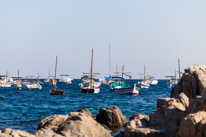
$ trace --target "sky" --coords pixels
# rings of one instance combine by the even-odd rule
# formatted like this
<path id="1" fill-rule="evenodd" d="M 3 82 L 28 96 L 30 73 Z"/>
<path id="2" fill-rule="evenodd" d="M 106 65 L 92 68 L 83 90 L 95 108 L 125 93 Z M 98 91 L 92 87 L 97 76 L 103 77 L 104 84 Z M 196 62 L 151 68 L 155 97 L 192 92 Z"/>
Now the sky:
<path id="1" fill-rule="evenodd" d="M 0 0 L 0 47 L 1 51 L 0 68 L 0 74 L 5 74 L 8 69 L 11 77 L 17 74 L 18 68 L 22 77 L 40 74 L 41 78 L 47 78 L 49 71 L 53 74 L 55 73 L 55 62 L 56 56 L 58 56 L 57 73 L 58 78 L 62 74 L 68 74 L 71 78 L 80 79 L 84 72 L 90 72 L 92 47 L 94 51 L 94 57 L 93 70 L 97 73 L 102 73 L 95 78 L 102 78 L 109 75 L 109 45 L 110 43 L 111 69 L 112 75 L 116 70 L 116 64 L 118 67 L 118 71 L 121 71 L 123 64 L 125 72 L 131 72 L 132 78 L 136 79 L 140 78 L 139 73 L 144 73 L 144 64 L 146 64 L 146 73 L 154 76 L 158 79 L 164 79 L 166 75 L 174 75 L 178 67 L 178 59 L 180 59 L 181 65 L 181 73 L 189 66 L 196 64 L 201 65 L 206 65 L 206 45 L 205 47 L 206 39 L 206 1 L 202 0 L 197 1 L 187 0 L 174 0 L 170 1 L 160 0 L 130 0 L 128 1 L 118 0 L 30 0 Z"/>

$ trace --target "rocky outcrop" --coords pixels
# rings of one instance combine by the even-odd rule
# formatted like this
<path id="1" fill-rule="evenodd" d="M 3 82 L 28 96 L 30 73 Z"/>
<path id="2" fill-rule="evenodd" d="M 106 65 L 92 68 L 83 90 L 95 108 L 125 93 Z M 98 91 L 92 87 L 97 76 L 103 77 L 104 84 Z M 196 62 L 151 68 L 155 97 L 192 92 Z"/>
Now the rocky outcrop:
<path id="1" fill-rule="evenodd" d="M 118 128 L 122 127 L 126 120 L 126 117 L 123 115 L 121 110 L 116 106 L 113 106 L 107 109 L 103 108 L 102 107 L 96 117 L 97 122 L 99 122 L 101 124 L 105 125 L 110 128 Z"/>
<path id="2" fill-rule="evenodd" d="M 154 128 L 135 128 L 129 131 L 127 130 L 129 129 L 125 128 L 125 132 L 120 135 L 122 137 L 175 137 L 177 136 L 178 128 L 176 127 L 156 127 Z"/>
<path id="3" fill-rule="evenodd" d="M 187 115 L 181 123 L 179 130 L 179 136 L 182 137 L 205 137 L 206 135 L 206 112 L 204 111 L 199 111 L 199 112 Z"/>
<path id="4" fill-rule="evenodd" d="M 206 95 L 206 66 L 189 66 L 186 70 L 185 68 L 185 72 L 181 78 L 177 86 L 173 89 L 171 93 L 171 97 L 173 97 L 183 92 L 186 96 L 190 97 L 194 97 L 198 95 L 203 95 L 205 93 Z"/>
<path id="5" fill-rule="evenodd" d="M 109 137 L 111 136 L 109 132 L 102 126 L 98 123 L 91 117 L 83 113 L 80 113 L 80 114 L 76 116 L 72 116 L 70 117 L 63 123 L 58 127 L 57 132 L 58 133 L 63 136 L 70 137 L 78 137 L 82 136 L 89 137 Z"/>
<path id="6" fill-rule="evenodd" d="M 43 119 L 39 122 L 37 130 L 41 129 L 42 128 L 46 128 L 47 127 L 52 129 L 56 128 L 61 124 L 66 121 L 69 116 L 67 115 L 52 115 Z"/>
<path id="7" fill-rule="evenodd" d="M 83 108 L 76 111 L 79 112 L 84 113 L 92 117 L 97 117 L 95 115 L 90 112 L 87 108 Z"/>
<path id="8" fill-rule="evenodd" d="M 15 130 L 8 128 L 4 128 L 6 129 L 1 130 L 0 135 L 0 137 L 36 137 L 32 134 L 24 131 L 19 130 Z"/>

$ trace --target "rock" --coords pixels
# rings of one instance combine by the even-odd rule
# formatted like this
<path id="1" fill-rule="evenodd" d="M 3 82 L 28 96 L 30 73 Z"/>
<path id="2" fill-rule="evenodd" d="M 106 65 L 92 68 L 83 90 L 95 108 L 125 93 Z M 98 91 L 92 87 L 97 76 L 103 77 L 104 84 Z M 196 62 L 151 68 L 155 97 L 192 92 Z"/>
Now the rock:
<path id="1" fill-rule="evenodd" d="M 59 134 L 66 137 L 111 137 L 110 133 L 102 126 L 98 123 L 90 116 L 87 115 L 83 113 L 79 113 L 79 115 L 69 117 L 67 120 L 58 127 L 57 132 Z"/>
<path id="2" fill-rule="evenodd" d="M 123 115 L 120 109 L 116 106 L 113 106 L 107 109 L 103 108 L 102 107 L 96 117 L 97 122 L 100 122 L 98 123 L 103 124 L 110 128 L 118 128 L 122 127 L 127 118 Z"/>
<path id="3" fill-rule="evenodd" d="M 87 108 L 83 108 L 76 111 L 79 112 L 84 113 L 92 117 L 97 117 L 95 115 L 90 112 Z"/>
<path id="4" fill-rule="evenodd" d="M 35 137 L 64 137 L 56 133 L 51 129 L 47 127 L 46 128 L 42 128 L 35 133 Z"/>
<path id="5" fill-rule="evenodd" d="M 175 137 L 177 136 L 178 128 L 179 127 L 165 127 L 161 126 L 163 127 L 147 128 L 134 128 L 130 129 L 126 127 L 125 130 L 124 137 Z"/>
<path id="6" fill-rule="evenodd" d="M 18 130 L 14 130 L 10 128 L 6 128 L 2 130 L 0 134 L 0 137 L 36 137 L 32 134 L 24 131 Z"/>
<path id="7" fill-rule="evenodd" d="M 182 137 L 202 137 L 203 134 L 205 137 L 206 133 L 205 135 L 205 130 L 201 130 L 204 129 L 205 129 L 206 125 L 206 112 L 202 111 L 199 111 L 199 112 L 187 115 L 181 123 L 179 130 L 179 136 Z"/>
<path id="8" fill-rule="evenodd" d="M 131 121 L 127 123 L 129 124 L 125 125 L 129 128 L 130 127 L 148 127 L 149 123 L 149 117 L 147 115 L 139 113 L 137 113 L 133 114 L 133 115 L 129 120 Z"/>
<path id="9" fill-rule="evenodd" d="M 67 115 L 52 115 L 43 119 L 39 122 L 37 130 L 41 129 L 42 128 L 48 127 L 52 129 L 56 128 L 61 124 L 66 121 L 69 116 Z"/>
<path id="10" fill-rule="evenodd" d="M 205 94 L 206 96 L 206 66 L 189 66 L 186 70 L 185 68 L 185 72 L 180 80 L 178 84 L 175 88 L 171 93 L 171 97 L 177 96 L 179 94 L 183 92 L 188 97 L 194 97 L 198 95 L 202 95 Z"/>
<path id="11" fill-rule="evenodd" d="M 170 106 L 166 106 L 162 108 L 157 109 L 155 112 L 150 115 L 150 117 L 149 126 L 151 127 L 168 126 L 168 127 L 179 126 L 181 121 L 186 115 L 186 114 L 183 110 L 178 108 L 177 106 L 172 105 Z M 177 105 L 181 104 L 180 106 L 182 107 L 181 105 L 183 104 L 180 103 Z"/>
<path id="12" fill-rule="evenodd" d="M 180 101 L 183 105 L 185 108 L 186 110 L 189 106 L 189 99 L 183 92 L 181 93 L 174 97 L 174 98 L 179 100 L 178 103 Z"/>

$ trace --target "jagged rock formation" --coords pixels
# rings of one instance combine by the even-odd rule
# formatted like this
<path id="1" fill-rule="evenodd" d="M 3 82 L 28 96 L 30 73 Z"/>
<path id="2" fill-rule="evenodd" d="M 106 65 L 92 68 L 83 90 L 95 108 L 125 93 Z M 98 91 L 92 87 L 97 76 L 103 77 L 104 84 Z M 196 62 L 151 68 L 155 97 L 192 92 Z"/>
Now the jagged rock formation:
<path id="1" fill-rule="evenodd" d="M 127 118 L 123 115 L 121 110 L 116 106 L 113 106 L 107 109 L 103 108 L 102 107 L 96 117 L 97 122 L 98 122 L 103 125 L 105 125 L 110 128 L 118 128 L 122 127 L 125 122 Z"/>
<path id="2" fill-rule="evenodd" d="M 171 97 L 173 97 L 183 92 L 184 93 L 189 97 L 194 97 L 198 95 L 202 95 L 205 91 L 206 93 L 206 66 L 202 66 L 204 65 L 200 66 L 189 66 L 186 70 L 185 68 L 185 72 L 181 78 L 177 86 L 173 89 L 171 93 Z"/>

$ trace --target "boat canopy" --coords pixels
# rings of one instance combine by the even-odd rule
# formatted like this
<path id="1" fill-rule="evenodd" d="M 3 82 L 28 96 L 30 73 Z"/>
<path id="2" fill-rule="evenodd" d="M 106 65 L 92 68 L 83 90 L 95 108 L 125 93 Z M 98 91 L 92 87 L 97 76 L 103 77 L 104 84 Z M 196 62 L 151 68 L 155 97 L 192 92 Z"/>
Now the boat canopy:
<path id="1" fill-rule="evenodd" d="M 62 76 L 70 76 L 66 74 L 61 74 L 63 75 L 59 75 Z"/>

